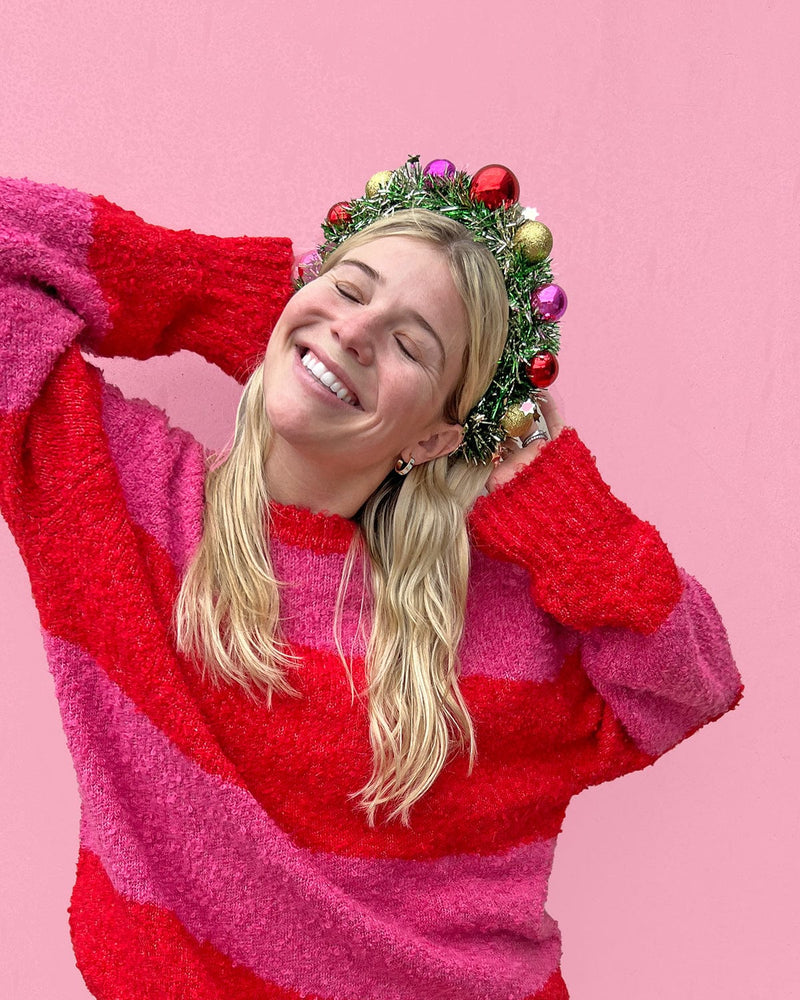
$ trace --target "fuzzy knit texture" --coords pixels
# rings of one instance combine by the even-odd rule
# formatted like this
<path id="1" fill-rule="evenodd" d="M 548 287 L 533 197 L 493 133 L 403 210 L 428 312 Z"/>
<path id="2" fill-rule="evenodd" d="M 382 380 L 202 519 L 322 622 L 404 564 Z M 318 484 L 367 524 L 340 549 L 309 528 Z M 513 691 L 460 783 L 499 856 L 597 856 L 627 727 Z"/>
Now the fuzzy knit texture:
<path id="1" fill-rule="evenodd" d="M 232 686 L 216 690 L 175 649 L 169 622 L 180 580 L 201 533 L 205 449 L 146 400 L 125 398 L 89 359 L 117 355 L 144 358 L 192 349 L 242 383 L 262 355 L 270 332 L 291 292 L 291 244 L 283 238 L 217 238 L 153 226 L 102 198 L 26 180 L 0 180 L 0 505 L 28 571 L 82 800 L 79 857 L 69 920 L 77 963 L 92 994 L 102 1000 L 330 999 L 342 1000 L 565 1000 L 559 928 L 544 907 L 555 845 L 570 798 L 584 788 L 650 765 L 667 750 L 738 703 L 743 689 L 720 617 L 704 588 L 675 563 L 656 530 L 612 495 L 574 429 L 568 427 L 506 485 L 477 501 L 470 515 L 472 558 L 460 683 L 475 726 L 479 759 L 471 776 L 464 757 L 453 759 L 411 813 L 411 827 L 383 823 L 370 829 L 348 796 L 369 778 L 371 760 L 366 709 L 352 695 L 332 635 L 334 599 L 355 524 L 340 517 L 273 505 L 272 550 L 291 645 L 303 661 L 293 680 L 303 698 L 276 697 L 271 711 Z M 365 681 L 363 638 L 358 631 L 360 573 L 354 572 L 345 602 L 342 633 L 358 685 Z"/>

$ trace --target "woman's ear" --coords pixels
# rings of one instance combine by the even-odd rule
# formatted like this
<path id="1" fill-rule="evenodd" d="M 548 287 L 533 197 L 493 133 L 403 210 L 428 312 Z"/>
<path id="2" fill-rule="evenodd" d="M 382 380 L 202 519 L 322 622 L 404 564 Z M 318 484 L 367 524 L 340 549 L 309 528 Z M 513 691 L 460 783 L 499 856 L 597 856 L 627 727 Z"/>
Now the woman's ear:
<path id="1" fill-rule="evenodd" d="M 443 422 L 427 439 L 417 442 L 410 450 L 410 454 L 414 457 L 416 465 L 450 454 L 458 448 L 462 441 L 464 429 L 462 425 Z"/>

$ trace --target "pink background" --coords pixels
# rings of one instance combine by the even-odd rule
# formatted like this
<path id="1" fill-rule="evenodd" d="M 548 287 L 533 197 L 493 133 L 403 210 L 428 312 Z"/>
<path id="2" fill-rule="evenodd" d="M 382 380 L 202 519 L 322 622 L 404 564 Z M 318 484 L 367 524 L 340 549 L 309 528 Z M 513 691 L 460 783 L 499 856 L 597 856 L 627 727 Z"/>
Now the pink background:
<path id="1" fill-rule="evenodd" d="M 790 3 L 669 1 L 642 5 L 620 0 L 420 4 L 272 2 L 30 0 L 3 5 L 0 50 L 0 172 L 97 192 L 163 226 L 223 234 L 292 235 L 302 250 L 316 241 L 319 220 L 332 202 L 357 194 L 373 171 L 400 165 L 408 153 L 449 158 L 471 172 L 488 162 L 508 163 L 520 178 L 523 204 L 534 205 L 555 234 L 555 277 L 569 293 L 556 398 L 591 449 L 614 491 L 660 530 L 679 563 L 704 582 L 723 615 L 747 690 L 741 706 L 646 770 L 582 794 L 569 811 L 557 856 L 548 908 L 564 932 L 564 973 L 574 1000 L 751 999 L 797 996 L 798 723 L 798 348 L 798 24 Z M 3 697 L 0 701 L 2 808 L 0 820 L 0 996 L 72 1000 L 88 996 L 70 953 L 66 910 L 76 859 L 78 803 L 26 575 L 6 526 L 0 521 Z M 207 443 L 222 444 L 233 425 L 237 385 L 193 355 L 146 362 L 113 361 L 106 371 L 130 395 L 146 395 Z"/>

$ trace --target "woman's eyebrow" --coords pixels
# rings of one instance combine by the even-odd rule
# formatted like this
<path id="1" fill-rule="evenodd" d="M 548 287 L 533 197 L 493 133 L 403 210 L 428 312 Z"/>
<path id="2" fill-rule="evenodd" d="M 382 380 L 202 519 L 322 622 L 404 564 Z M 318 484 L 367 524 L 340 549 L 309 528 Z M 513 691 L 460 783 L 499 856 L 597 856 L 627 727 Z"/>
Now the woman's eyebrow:
<path id="1" fill-rule="evenodd" d="M 378 283 L 383 283 L 384 279 L 380 273 L 369 265 L 362 261 L 354 258 L 347 258 L 339 262 L 339 266 L 350 264 L 359 268 L 369 277 Z"/>
<path id="2" fill-rule="evenodd" d="M 440 337 L 436 331 L 421 314 L 414 310 L 409 310 L 408 315 L 421 327 L 432 335 L 436 339 L 441 357 L 441 363 L 443 366 L 445 355 L 444 346 Z M 371 279 L 379 284 L 383 283 L 384 279 L 382 274 L 364 262 L 355 258 L 347 258 L 339 262 L 339 266 L 349 264 L 358 268 Z"/>

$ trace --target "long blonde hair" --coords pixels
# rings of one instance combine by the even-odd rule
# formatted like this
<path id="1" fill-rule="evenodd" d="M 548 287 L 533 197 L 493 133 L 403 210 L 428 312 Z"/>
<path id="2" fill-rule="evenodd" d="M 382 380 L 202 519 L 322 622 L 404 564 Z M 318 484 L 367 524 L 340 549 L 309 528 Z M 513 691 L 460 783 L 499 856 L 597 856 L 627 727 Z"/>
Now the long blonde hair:
<path id="1" fill-rule="evenodd" d="M 371 779 L 350 797 L 361 797 L 360 807 L 373 827 L 380 806 L 394 805 L 387 818 L 409 825 L 409 808 L 430 788 L 451 756 L 468 748 L 470 773 L 477 753 L 473 725 L 459 687 L 457 650 L 463 633 L 469 563 L 466 514 L 486 483 L 491 465 L 474 466 L 463 459 L 445 455 L 415 468 L 403 478 L 392 472 L 362 506 L 339 588 L 334 627 L 336 644 L 353 686 L 352 673 L 341 646 L 339 627 L 344 592 L 359 552 L 367 553 L 373 612 L 366 658 L 367 695 L 373 763 Z M 272 434 L 265 412 L 262 361 L 246 382 L 237 413 L 233 442 L 227 451 L 213 457 L 206 474 L 203 535 L 184 576 L 175 607 L 174 624 L 179 650 L 199 661 L 214 680 L 241 684 L 255 696 L 263 694 L 271 708 L 273 693 L 300 698 L 285 673 L 298 662 L 280 633 L 280 581 L 275 578 L 269 553 L 269 491 L 264 469 Z M 468 318 L 468 336 L 461 379 L 443 408 L 446 420 L 461 424 L 492 379 L 507 336 L 508 302 L 502 274 L 489 249 L 475 242 L 461 224 L 425 209 L 408 209 L 382 219 L 349 238 L 327 257 L 321 273 L 334 267 L 348 251 L 385 236 L 411 236 L 435 245 L 445 256 Z"/>

